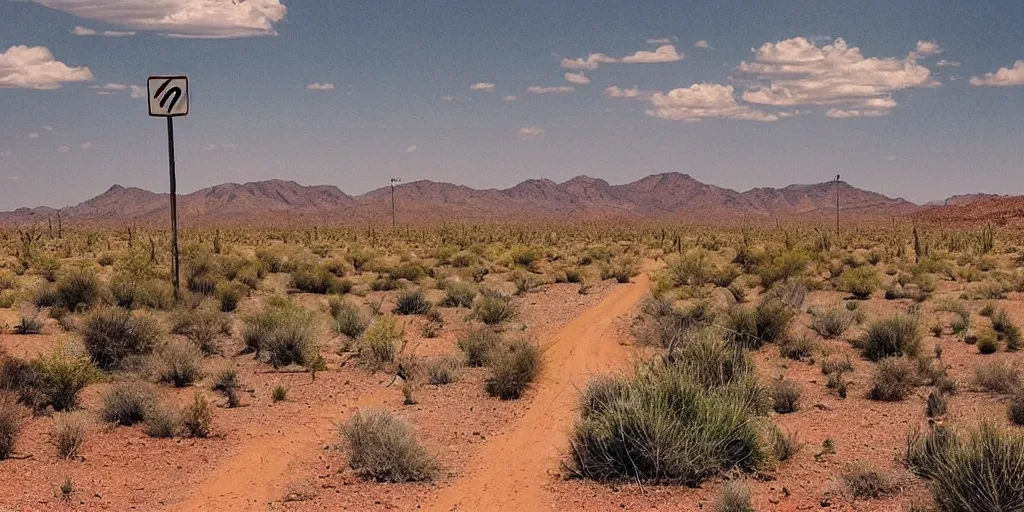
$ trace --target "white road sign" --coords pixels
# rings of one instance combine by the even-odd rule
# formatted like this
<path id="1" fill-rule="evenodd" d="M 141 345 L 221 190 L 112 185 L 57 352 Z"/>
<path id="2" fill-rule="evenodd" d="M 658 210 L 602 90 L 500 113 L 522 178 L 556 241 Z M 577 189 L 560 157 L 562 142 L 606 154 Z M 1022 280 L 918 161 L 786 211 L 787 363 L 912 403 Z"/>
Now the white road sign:
<path id="1" fill-rule="evenodd" d="M 189 102 L 188 79 L 184 76 L 153 76 L 148 78 L 148 93 L 149 115 L 159 117 L 176 117 L 188 115 L 189 110 Z"/>

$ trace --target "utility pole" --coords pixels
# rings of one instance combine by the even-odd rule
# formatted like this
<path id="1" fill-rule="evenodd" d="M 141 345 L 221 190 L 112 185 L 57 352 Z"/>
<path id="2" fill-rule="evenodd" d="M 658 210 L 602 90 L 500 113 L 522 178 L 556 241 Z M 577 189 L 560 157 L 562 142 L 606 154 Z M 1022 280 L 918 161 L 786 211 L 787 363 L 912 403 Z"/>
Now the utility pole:
<path id="1" fill-rule="evenodd" d="M 174 149 L 173 126 L 173 117 L 167 116 L 167 122 L 169 161 L 170 202 L 171 216 L 172 238 L 172 256 L 174 295 L 175 301 L 180 300 L 180 281 L 179 258 L 178 236 L 177 213 L 176 180 L 175 157 Z"/>
<path id="2" fill-rule="evenodd" d="M 396 184 L 401 183 L 401 179 L 397 178 L 391 178 L 390 182 L 391 184 L 392 207 L 393 221 L 393 229 L 395 229 L 397 225 L 396 209 L 395 196 L 395 188 Z"/>
<path id="3" fill-rule="evenodd" d="M 835 180 L 836 186 L 836 234 L 838 239 L 840 232 L 840 176 L 838 173 Z"/>

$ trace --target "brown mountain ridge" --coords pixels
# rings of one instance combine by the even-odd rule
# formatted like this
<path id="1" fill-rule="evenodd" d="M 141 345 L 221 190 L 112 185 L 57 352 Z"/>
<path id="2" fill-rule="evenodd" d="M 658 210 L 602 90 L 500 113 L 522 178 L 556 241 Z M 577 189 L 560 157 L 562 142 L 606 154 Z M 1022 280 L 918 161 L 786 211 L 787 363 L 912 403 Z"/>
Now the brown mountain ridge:
<path id="1" fill-rule="evenodd" d="M 397 185 L 395 193 L 399 219 L 404 223 L 427 223 L 447 221 L 483 221 L 589 219 L 674 219 L 698 222 L 747 219 L 823 220 L 834 214 L 837 186 L 841 197 L 841 209 L 848 215 L 864 218 L 884 218 L 909 214 L 922 208 L 910 202 L 857 188 L 845 182 L 829 182 L 780 188 L 761 187 L 742 192 L 707 184 L 681 173 L 662 173 L 617 186 L 600 179 L 580 175 L 560 184 L 546 179 L 530 179 L 507 189 L 475 189 L 462 185 L 424 180 Z M 390 222 L 392 192 L 388 186 L 354 197 L 331 185 L 305 186 L 292 181 L 270 180 L 242 184 L 226 183 L 178 196 L 179 216 L 184 225 L 287 224 L 301 222 L 358 224 Z M 97 197 L 59 211 L 66 221 L 76 224 L 106 226 L 132 224 L 161 226 L 169 215 L 169 195 L 116 185 Z M 57 211 L 51 207 L 0 212 L 0 225 L 21 225 L 44 221 Z"/>

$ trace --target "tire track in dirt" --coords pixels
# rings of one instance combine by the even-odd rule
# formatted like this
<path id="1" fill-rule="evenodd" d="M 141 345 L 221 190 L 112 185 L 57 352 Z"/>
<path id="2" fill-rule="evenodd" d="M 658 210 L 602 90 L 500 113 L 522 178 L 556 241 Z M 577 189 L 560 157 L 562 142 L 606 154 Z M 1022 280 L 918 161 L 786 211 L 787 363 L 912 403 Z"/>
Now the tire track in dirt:
<path id="1" fill-rule="evenodd" d="M 441 491 L 437 501 L 424 509 L 436 512 L 472 512 L 488 510 L 542 510 L 550 501 L 546 499 L 544 486 L 559 469 L 561 455 L 566 450 L 566 435 L 576 415 L 578 391 L 592 375 L 620 370 L 630 365 L 629 351 L 620 345 L 613 321 L 631 310 L 649 291 L 649 277 L 645 272 L 629 284 L 617 287 L 600 303 L 584 312 L 554 335 L 550 343 L 543 347 L 544 367 L 537 382 L 529 410 L 506 431 L 490 440 L 476 455 L 473 461 L 451 486 Z"/>
<path id="2" fill-rule="evenodd" d="M 183 511 L 245 511 L 269 509 L 272 502 L 282 499 L 295 478 L 287 472 L 292 461 L 314 460 L 318 451 L 323 445 L 337 440 L 336 422 L 344 420 L 339 414 L 337 403 L 321 402 L 315 410 L 301 415 L 310 419 L 303 423 L 283 425 L 284 428 L 252 437 L 235 450 L 234 455 L 224 462 L 195 489 L 185 502 L 168 506 L 168 510 Z M 355 404 L 347 409 L 345 416 L 365 407 L 385 402 L 388 389 L 383 387 L 369 393 L 360 395 Z"/>

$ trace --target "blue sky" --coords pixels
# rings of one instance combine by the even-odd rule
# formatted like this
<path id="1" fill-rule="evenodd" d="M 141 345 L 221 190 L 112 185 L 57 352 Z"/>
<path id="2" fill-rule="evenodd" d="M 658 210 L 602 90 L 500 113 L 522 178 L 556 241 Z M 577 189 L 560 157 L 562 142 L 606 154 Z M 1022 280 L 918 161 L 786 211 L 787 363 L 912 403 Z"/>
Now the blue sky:
<path id="1" fill-rule="evenodd" d="M 390 177 L 447 181 L 478 187 L 507 187 L 529 178 L 567 179 L 582 173 L 620 184 L 654 173 L 680 170 L 708 183 L 738 189 L 824 181 L 838 173 L 854 185 L 921 202 L 967 192 L 1023 193 L 1024 2 L 951 0 L 830 2 L 765 0 L 706 2 L 430 1 L 196 0 L 0 0 L 0 211 L 22 206 L 75 204 L 117 184 L 167 190 L 165 124 L 146 114 L 146 103 L 133 92 L 150 74 L 188 74 L 191 88 L 191 115 L 175 121 L 179 191 L 187 192 L 218 183 L 280 178 L 307 184 L 333 184 L 352 194 L 387 185 Z"/>

